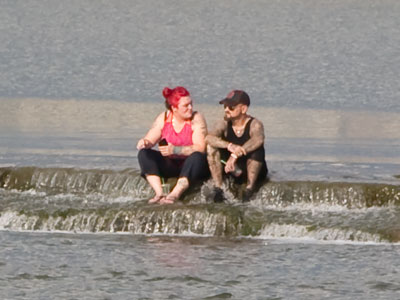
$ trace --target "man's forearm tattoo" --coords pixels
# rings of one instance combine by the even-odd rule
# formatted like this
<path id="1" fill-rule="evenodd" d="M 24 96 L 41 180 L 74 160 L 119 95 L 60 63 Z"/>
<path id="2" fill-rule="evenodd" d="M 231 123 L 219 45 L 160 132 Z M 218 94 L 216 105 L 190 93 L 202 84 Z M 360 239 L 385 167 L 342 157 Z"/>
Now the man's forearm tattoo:
<path id="1" fill-rule="evenodd" d="M 215 123 L 215 128 L 211 131 L 210 132 L 206 139 L 207 143 L 213 147 L 216 148 L 227 148 L 229 142 L 225 141 L 223 138 L 224 134 L 226 134 L 227 127 L 227 123 L 223 121 L 222 121 Z"/>
<path id="2" fill-rule="evenodd" d="M 212 147 L 219 148 L 227 148 L 229 144 L 230 143 L 226 141 L 219 137 L 211 135 L 208 135 L 206 140 L 208 144 L 212 146 Z"/>

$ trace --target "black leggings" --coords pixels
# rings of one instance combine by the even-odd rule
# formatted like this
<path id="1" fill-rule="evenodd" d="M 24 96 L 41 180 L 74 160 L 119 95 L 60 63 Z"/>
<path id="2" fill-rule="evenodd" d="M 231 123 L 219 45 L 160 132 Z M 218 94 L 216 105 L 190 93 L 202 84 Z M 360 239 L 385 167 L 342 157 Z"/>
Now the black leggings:
<path id="1" fill-rule="evenodd" d="M 210 175 L 206 154 L 199 152 L 194 152 L 185 159 L 174 159 L 162 156 L 160 152 L 152 149 L 141 149 L 138 154 L 138 158 L 142 176 L 149 175 L 155 175 L 166 178 L 175 177 L 186 177 L 189 181 L 189 183 L 194 183 L 203 179 L 207 179 Z"/>

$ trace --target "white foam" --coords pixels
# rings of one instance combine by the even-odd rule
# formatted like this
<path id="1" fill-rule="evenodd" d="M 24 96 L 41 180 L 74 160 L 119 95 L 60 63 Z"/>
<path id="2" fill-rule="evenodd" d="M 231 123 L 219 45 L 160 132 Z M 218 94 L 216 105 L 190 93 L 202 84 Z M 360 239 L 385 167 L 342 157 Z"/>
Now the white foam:
<path id="1" fill-rule="evenodd" d="M 264 226 L 257 238 L 261 239 L 274 240 L 295 241 L 319 243 L 351 244 L 355 243 L 358 244 L 393 244 L 386 240 L 382 240 L 380 236 L 356 230 L 347 230 L 331 228 L 327 228 L 308 230 L 310 226 L 287 224 L 280 224 L 272 223 Z"/>

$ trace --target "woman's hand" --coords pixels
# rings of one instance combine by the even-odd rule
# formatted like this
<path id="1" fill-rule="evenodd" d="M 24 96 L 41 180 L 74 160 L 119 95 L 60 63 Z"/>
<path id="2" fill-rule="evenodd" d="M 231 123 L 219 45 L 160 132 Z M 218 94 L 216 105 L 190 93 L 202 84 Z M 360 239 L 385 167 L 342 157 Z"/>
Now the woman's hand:
<path id="1" fill-rule="evenodd" d="M 139 150 L 144 149 L 148 149 L 153 147 L 153 144 L 148 140 L 144 138 L 143 138 L 139 140 L 137 144 L 137 149 Z"/>
<path id="2" fill-rule="evenodd" d="M 158 147 L 160 152 L 162 155 L 163 156 L 168 156 L 172 154 L 173 154 L 173 152 L 174 146 L 171 144 L 169 144 L 165 146 L 160 146 Z"/>

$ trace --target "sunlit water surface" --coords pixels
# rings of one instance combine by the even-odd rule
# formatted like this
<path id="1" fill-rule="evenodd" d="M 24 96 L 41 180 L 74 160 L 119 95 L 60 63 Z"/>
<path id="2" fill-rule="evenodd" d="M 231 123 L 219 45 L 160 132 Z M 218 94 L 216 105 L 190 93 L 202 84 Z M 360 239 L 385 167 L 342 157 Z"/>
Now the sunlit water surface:
<path id="1" fill-rule="evenodd" d="M 296 181 L 385 184 L 399 186 L 400 162 L 400 60 L 400 2 L 394 0 L 284 1 L 81 1 L 2 1 L 0 15 L 0 166 L 45 168 L 103 169 L 107 172 L 129 168 L 138 169 L 135 144 L 150 126 L 156 114 L 163 110 L 161 91 L 164 86 L 185 85 L 191 92 L 195 107 L 205 115 L 209 126 L 223 114 L 217 103 L 233 88 L 244 89 L 251 95 L 250 113 L 264 122 L 267 158 L 272 182 Z M 305 227 L 297 239 L 287 238 L 285 231 L 272 237 L 268 229 L 257 239 L 242 238 L 163 236 L 117 234 L 10 231 L 1 223 L 0 240 L 0 293 L 2 299 L 330 299 L 397 299 L 400 290 L 399 245 L 395 243 L 342 241 L 338 239 L 327 241 L 304 237 Z M 324 207 L 309 204 L 290 207 L 285 211 L 272 205 L 272 214 L 286 220 L 300 216 L 317 227 L 325 223 L 323 216 L 336 215 L 351 222 L 361 215 L 363 227 L 375 228 L 368 220 L 399 233 L 396 208 L 362 208 L 358 214 L 346 208 Z M 76 197 L 65 194 L 48 197 L 37 191 L 1 191 L 2 208 L 8 198 L 18 209 L 22 199 L 54 201 Z M 97 198 L 87 194 L 88 203 Z M 5 212 L 0 220 L 9 221 Z"/>

